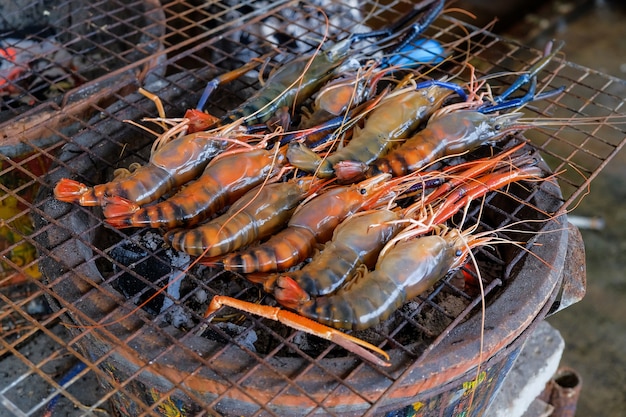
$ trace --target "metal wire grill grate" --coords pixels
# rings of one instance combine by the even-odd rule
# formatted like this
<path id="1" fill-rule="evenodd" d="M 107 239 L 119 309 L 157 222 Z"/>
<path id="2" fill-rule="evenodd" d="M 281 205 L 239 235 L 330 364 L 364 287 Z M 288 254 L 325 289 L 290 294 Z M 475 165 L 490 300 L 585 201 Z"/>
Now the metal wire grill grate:
<path id="1" fill-rule="evenodd" d="M 55 120 L 59 128 L 64 127 L 66 121 L 58 120 L 55 113 L 64 108 L 72 112 L 88 111 L 90 103 L 107 103 L 111 92 L 127 88 L 131 83 L 143 82 L 147 71 L 154 67 L 153 55 L 162 49 L 161 41 L 165 30 L 162 11 L 158 1 L 126 2 L 105 1 L 93 2 L 68 1 L 64 2 L 28 1 L 15 0 L 2 5 L 2 18 L 0 22 L 0 121 L 8 137 L 12 137 L 47 119 L 50 126 Z"/>
<path id="2" fill-rule="evenodd" d="M 411 308 L 403 309 L 390 328 L 373 332 L 376 343 L 393 351 L 394 367 L 390 370 L 368 366 L 331 344 L 303 339 L 300 333 L 245 314 L 235 325 L 204 325 L 201 316 L 202 297 L 221 291 L 258 300 L 260 295 L 242 280 L 197 267 L 186 274 L 179 299 L 164 295 L 153 305 L 126 318 L 138 301 L 147 297 L 185 267 L 172 267 L 172 255 L 146 237 L 145 231 L 121 232 L 104 226 L 99 211 L 55 202 L 49 191 L 59 177 L 71 176 L 90 184 L 107 181 L 114 169 L 134 162 L 147 163 L 151 135 L 123 122 L 157 114 L 152 102 L 136 93 L 127 94 L 141 84 L 164 100 L 168 117 L 181 116 L 184 109 L 194 106 L 205 83 L 215 75 L 270 53 L 269 66 L 277 66 L 296 55 L 313 51 L 328 33 L 333 41 L 370 26 L 375 29 L 399 18 L 410 3 L 393 1 L 386 5 L 344 2 L 327 18 L 312 7 L 289 2 L 234 2 L 198 3 L 175 1 L 158 4 L 102 2 L 82 9 L 71 1 L 42 23 L 46 29 L 31 38 L 41 42 L 47 29 L 74 54 L 86 58 L 91 50 L 101 48 L 102 60 L 91 58 L 95 76 L 78 90 L 65 91 L 59 98 L 38 98 L 31 88 L 4 100 L 5 127 L 25 125 L 18 136 L 5 128 L 10 146 L 2 157 L 2 179 L 3 238 L 2 256 L 1 301 L 3 383 L 0 387 L 0 407 L 16 415 L 41 415 L 60 395 L 59 404 L 70 415 L 111 415 L 110 399 L 129 415 L 217 415 L 222 414 L 279 415 L 292 405 L 308 413 L 342 414 L 342 404 L 355 404 L 354 412 L 373 414 L 407 405 L 395 394 L 427 358 L 437 355 L 445 338 L 473 314 L 481 296 L 457 285 L 451 276 Z M 527 107 L 528 117 L 600 118 L 585 126 L 540 127 L 527 134 L 556 174 L 562 195 L 552 186 L 512 189 L 521 201 L 493 194 L 486 203 L 485 227 L 492 228 L 540 216 L 529 204 L 551 212 L 571 206 L 585 190 L 589 182 L 623 145 L 626 127 L 610 118 L 624 115 L 625 82 L 557 59 L 540 72 L 539 85 L 566 86 L 565 93 Z M 446 14 L 429 29 L 427 36 L 447 44 L 457 42 L 447 69 L 459 68 L 468 50 L 478 75 L 522 70 L 541 58 L 541 53 L 479 30 Z M 490 304 L 496 304 L 504 289 L 514 285 L 529 261 L 522 250 L 480 253 Z M 218 116 L 243 100 L 259 87 L 256 78 L 243 78 L 221 89 L 209 109 Z M 130 239 L 137 243 L 132 266 L 118 258 Z M 79 30 L 78 10 L 93 16 L 88 27 L 100 30 Z M 58 382 L 76 362 L 87 365 L 68 381 Z M 120 281 L 132 282 L 138 289 L 127 297 L 120 294 Z M 79 90 L 85 106 L 72 106 L 71 93 Z M 159 272 L 151 277 L 139 271 L 142 263 Z M 172 325 L 175 311 L 183 311 L 183 325 Z M 35 123 L 43 112 L 59 123 Z M 205 384 L 214 384 L 210 399 L 200 394 Z M 165 299 L 175 304 L 158 315 Z M 33 108 L 23 115 L 23 96 Z M 241 410 L 232 409 L 239 399 L 248 407 Z M 15 89 L 24 85 L 17 79 L 8 81 Z M 45 10 L 45 2 L 31 5 L 34 10 Z M 111 41 L 99 39 L 105 27 Z M 252 346 L 246 337 L 263 337 Z M 458 41 L 466 35 L 461 26 L 471 33 L 468 41 Z M 19 157 L 13 150 L 16 137 L 20 147 Z M 542 225 L 529 225 L 529 231 L 538 232 Z M 283 42 L 290 33 L 297 37 L 290 43 Z M 40 265 L 46 273 L 43 280 L 37 270 Z M 550 254 L 535 250 L 548 261 Z"/>

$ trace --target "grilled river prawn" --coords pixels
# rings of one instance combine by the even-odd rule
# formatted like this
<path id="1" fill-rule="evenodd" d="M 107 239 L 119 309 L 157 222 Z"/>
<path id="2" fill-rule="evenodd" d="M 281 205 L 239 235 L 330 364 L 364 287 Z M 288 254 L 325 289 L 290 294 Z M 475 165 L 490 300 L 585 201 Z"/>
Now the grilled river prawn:
<path id="1" fill-rule="evenodd" d="M 382 208 L 359 213 L 347 218 L 335 229 L 332 239 L 324 245 L 323 249 L 317 254 L 304 266 L 299 269 L 286 273 L 258 276 L 254 274 L 247 276 L 249 280 L 262 284 L 265 291 L 272 294 L 280 304 L 289 307 L 296 306 L 312 297 L 327 295 L 342 287 L 359 268 L 364 267 L 372 268 L 375 264 L 379 253 L 387 242 L 398 233 L 401 227 L 400 221 L 402 217 L 400 211 Z"/>
<path id="2" fill-rule="evenodd" d="M 359 171 L 371 176 L 381 173 L 390 173 L 396 176 L 402 176 L 421 169 L 442 157 L 469 152 L 483 145 L 493 144 L 510 133 L 530 128 L 530 125 L 524 125 L 516 123 L 522 113 L 512 113 L 494 116 L 468 110 L 450 113 L 430 121 L 426 127 L 404 142 L 388 154 L 373 161 L 369 165 L 359 164 Z M 355 166 L 348 168 L 347 163 L 338 168 L 355 170 Z"/>
<path id="3" fill-rule="evenodd" d="M 482 240 L 463 235 L 457 230 L 451 230 L 438 234 L 420 237 L 396 243 L 385 255 L 379 257 L 374 270 L 363 275 L 331 295 L 314 298 L 293 308 L 299 314 L 334 328 L 359 330 L 371 327 L 381 322 L 405 303 L 428 289 L 450 272 L 463 264 L 470 248 L 482 244 Z"/>
<path id="4" fill-rule="evenodd" d="M 198 132 L 172 140 L 151 156 L 149 163 L 135 170 L 130 176 L 92 187 L 87 186 L 74 180 L 64 178 L 57 183 L 54 189 L 55 197 L 60 201 L 75 203 L 85 206 L 106 205 L 112 197 L 119 197 L 138 205 L 142 205 L 155 200 L 174 188 L 179 186 L 195 178 L 201 173 L 212 158 L 219 153 L 227 146 L 228 142 L 204 132 Z"/>
<path id="5" fill-rule="evenodd" d="M 112 198 L 103 210 L 107 222 L 117 228 L 149 226 L 154 227 L 192 227 L 220 210 L 229 206 L 251 189 L 277 173 L 285 162 L 283 153 L 277 153 L 271 150 L 255 149 L 226 155 L 221 155 L 210 163 L 199 178 L 168 199 L 153 205 L 141 207 L 120 197 Z"/>

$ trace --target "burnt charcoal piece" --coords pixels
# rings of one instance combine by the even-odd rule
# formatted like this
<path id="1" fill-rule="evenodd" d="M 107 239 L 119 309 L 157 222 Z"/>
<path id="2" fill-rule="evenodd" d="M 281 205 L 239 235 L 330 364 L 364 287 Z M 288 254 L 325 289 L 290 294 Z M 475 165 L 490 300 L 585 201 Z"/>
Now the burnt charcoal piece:
<path id="1" fill-rule="evenodd" d="M 162 252 L 156 257 L 149 254 L 145 247 L 151 244 L 146 244 L 145 240 L 154 238 L 155 234 L 151 233 L 147 235 L 142 235 L 139 240 L 139 244 L 126 239 L 110 251 L 110 255 L 115 259 L 113 266 L 114 273 L 119 275 L 112 285 L 127 298 L 132 298 L 141 293 L 136 300 L 136 304 L 142 304 L 149 300 L 143 308 L 148 312 L 155 315 L 159 314 L 164 302 L 164 294 L 153 295 L 157 292 L 157 286 L 160 287 L 166 282 L 165 278 L 171 273 L 172 269 L 167 261 L 167 255 Z"/>

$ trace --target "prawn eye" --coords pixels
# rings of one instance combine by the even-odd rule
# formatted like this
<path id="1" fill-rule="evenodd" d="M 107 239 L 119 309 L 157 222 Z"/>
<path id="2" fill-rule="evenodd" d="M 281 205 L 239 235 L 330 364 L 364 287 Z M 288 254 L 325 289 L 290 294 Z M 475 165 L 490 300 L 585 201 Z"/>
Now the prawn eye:
<path id="1" fill-rule="evenodd" d="M 458 257 L 460 257 L 463 253 L 463 251 L 459 249 L 457 249 L 456 253 L 455 251 L 455 256 Z"/>
<path id="2" fill-rule="evenodd" d="M 495 126 L 494 124 L 494 128 L 497 132 L 498 131 L 501 129 L 501 125 L 500 124 L 496 124 Z"/>
<path id="3" fill-rule="evenodd" d="M 364 188 L 360 188 L 359 192 L 360 192 L 361 195 L 365 195 L 367 192 L 368 191 Z"/>

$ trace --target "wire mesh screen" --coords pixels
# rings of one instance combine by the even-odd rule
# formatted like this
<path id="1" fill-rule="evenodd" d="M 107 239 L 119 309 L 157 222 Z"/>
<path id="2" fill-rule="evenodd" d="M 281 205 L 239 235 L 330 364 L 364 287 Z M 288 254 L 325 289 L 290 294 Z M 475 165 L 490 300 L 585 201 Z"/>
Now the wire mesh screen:
<path id="1" fill-rule="evenodd" d="M 461 342 L 475 330 L 481 298 L 479 287 L 460 283 L 477 274 L 471 268 L 450 276 L 399 311 L 392 320 L 361 336 L 391 353 L 392 368 L 375 367 L 331 343 L 248 314 L 224 310 L 209 324 L 202 314 L 213 294 L 225 294 L 264 304 L 276 304 L 241 276 L 210 267 L 189 266 L 193 260 L 165 247 L 159 233 L 143 229 L 117 230 L 104 223 L 101 209 L 61 203 L 53 198 L 52 188 L 61 177 L 70 177 L 90 185 L 109 181 L 115 169 L 148 162 L 154 135 L 127 122 L 158 115 L 154 102 L 135 91 L 140 85 L 163 100 L 167 117 L 180 117 L 196 104 L 206 83 L 218 75 L 258 58 L 257 72 L 264 75 L 295 57 L 332 44 L 354 33 L 377 29 L 400 19 L 413 5 L 409 2 L 342 2 L 325 8 L 297 2 L 169 2 L 156 3 L 72 2 L 53 7 L 42 1 L 22 6 L 4 17 L 30 11 L 19 26 L 7 17 L 4 36 L 38 43 L 34 60 L 45 66 L 13 64 L 19 76 L 5 78 L 2 112 L 5 127 L 26 126 L 19 132 L 9 129 L 1 169 L 2 248 L 1 302 L 3 382 L 0 386 L 0 410 L 17 415 L 40 415 L 61 409 L 69 415 L 277 415 L 287 414 L 378 415 L 409 405 L 422 388 L 447 380 L 443 369 L 434 370 L 456 346 L 468 342 L 468 366 L 476 366 L 479 339 Z M 539 311 L 550 299 L 564 256 L 567 234 L 557 222 L 533 222 L 571 206 L 584 193 L 589 182 L 623 145 L 626 130 L 623 101 L 626 83 L 556 57 L 538 74 L 538 85 L 550 89 L 566 86 L 562 93 L 524 107 L 528 117 L 593 119 L 589 123 L 540 126 L 525 134 L 550 167 L 557 181 L 510 188 L 509 195 L 494 193 L 467 215 L 488 231 L 523 220 L 532 238 L 523 233 L 504 236 L 525 241 L 537 258 L 523 250 L 507 248 L 479 250 L 477 254 L 488 303 L 487 328 L 496 328 L 510 290 L 536 284 L 537 296 L 526 295 Z M 453 13 L 444 13 L 423 35 L 449 46 L 451 58 L 439 67 L 424 65 L 419 69 L 433 78 L 448 74 L 470 81 L 463 64 L 469 61 L 478 75 L 522 71 L 542 58 L 542 52 L 529 49 L 458 20 Z M 219 88 L 207 106 L 210 113 L 221 116 L 261 88 L 259 78 L 251 73 Z M 41 45 L 49 43 L 88 64 L 81 70 L 64 64 L 62 75 L 51 77 L 48 70 L 60 66 Z M 486 358 L 498 344 L 512 343 L 512 336 L 497 334 L 491 343 L 487 331 Z M 511 83 L 512 76 L 490 80 L 495 92 Z M 72 92 L 80 92 L 82 106 L 72 106 Z M 59 123 L 34 123 L 42 113 Z M 499 146 L 506 147 L 525 138 L 518 136 Z M 80 81 L 57 90 L 70 79 Z M 46 81 L 44 88 L 32 78 Z M 518 326 L 529 320 L 520 316 Z"/>
<path id="2" fill-rule="evenodd" d="M 162 9 L 157 1 L 134 2 L 130 4 L 112 1 L 94 2 L 36 2 L 14 0 L 2 5 L 0 53 L 0 120 L 3 124 L 3 130 L 11 136 L 24 132 L 24 127 L 34 126 L 47 119 L 49 125 L 55 120 L 61 128 L 67 121 L 56 119 L 56 112 L 62 108 L 73 108 L 72 112 L 88 111 L 90 103 L 110 103 L 110 93 L 127 88 L 130 84 L 143 81 L 148 70 L 154 67 L 154 54 L 162 49 L 161 41 L 165 30 Z"/>

